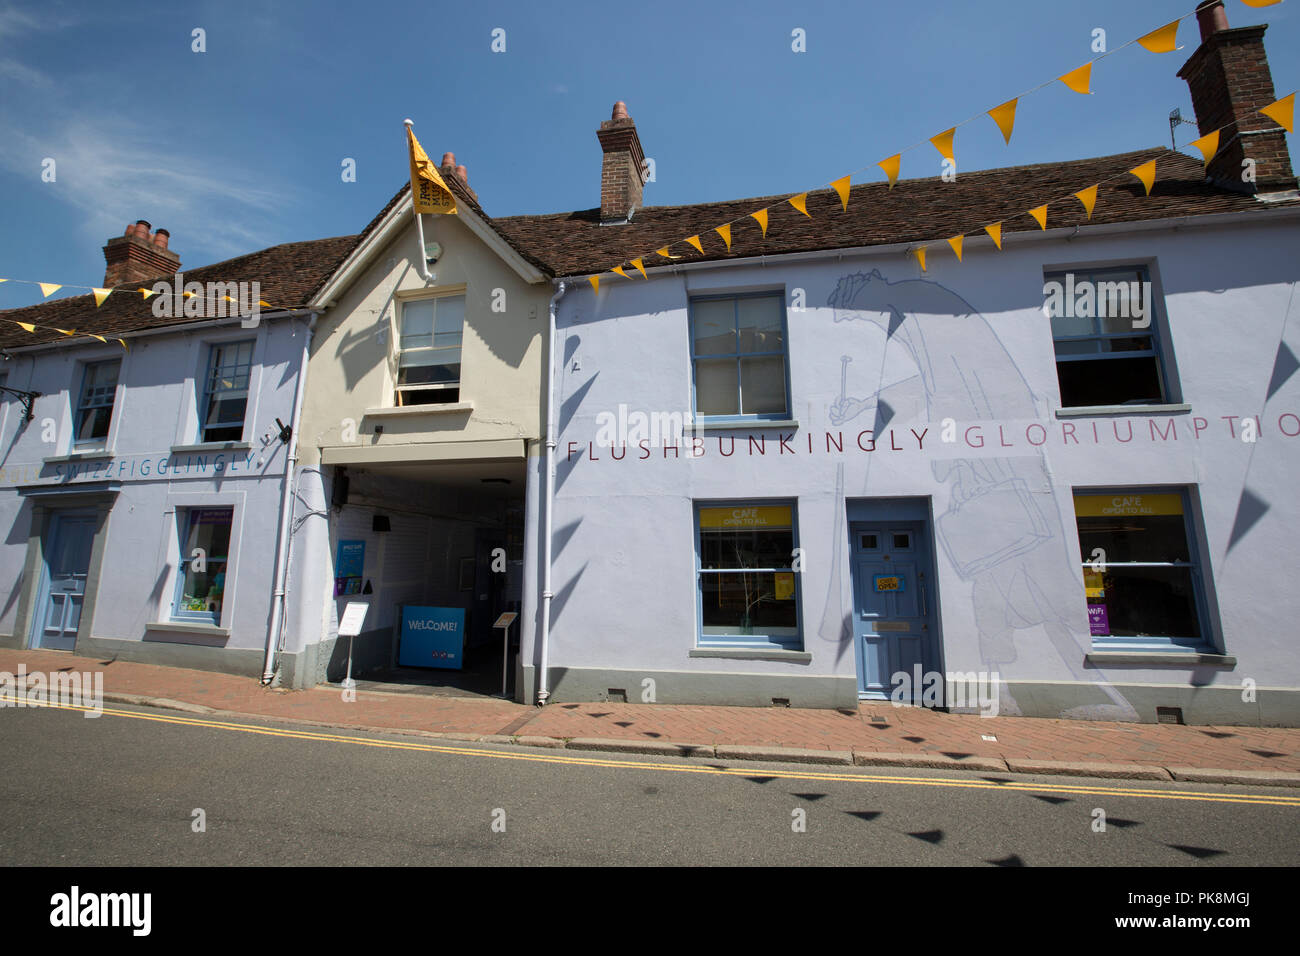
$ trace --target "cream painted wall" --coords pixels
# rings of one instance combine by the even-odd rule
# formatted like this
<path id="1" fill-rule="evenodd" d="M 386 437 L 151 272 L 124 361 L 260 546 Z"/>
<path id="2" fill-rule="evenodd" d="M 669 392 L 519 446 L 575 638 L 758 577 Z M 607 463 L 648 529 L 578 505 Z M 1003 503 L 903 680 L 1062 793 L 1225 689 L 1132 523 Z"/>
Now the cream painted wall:
<path id="1" fill-rule="evenodd" d="M 425 239 L 441 243 L 444 254 L 432 269 L 436 279 L 426 284 L 412 254 L 419 248 L 414 221 L 409 219 L 399 234 L 377 253 L 336 304 L 322 315 L 312 347 L 302 421 L 302 466 L 319 465 L 322 447 L 369 447 L 431 442 L 460 442 L 539 438 L 544 428 L 543 365 L 551 284 L 545 280 L 530 285 L 455 216 L 425 216 Z M 463 288 L 466 298 L 460 402 L 473 404 L 472 412 L 424 411 L 393 415 L 367 414 L 367 410 L 394 406 L 396 338 L 400 302 L 409 296 Z M 355 440 L 345 440 L 348 419 L 354 424 Z M 504 302 L 504 311 L 493 311 L 494 301 Z M 383 425 L 383 435 L 374 435 L 375 425 Z"/>

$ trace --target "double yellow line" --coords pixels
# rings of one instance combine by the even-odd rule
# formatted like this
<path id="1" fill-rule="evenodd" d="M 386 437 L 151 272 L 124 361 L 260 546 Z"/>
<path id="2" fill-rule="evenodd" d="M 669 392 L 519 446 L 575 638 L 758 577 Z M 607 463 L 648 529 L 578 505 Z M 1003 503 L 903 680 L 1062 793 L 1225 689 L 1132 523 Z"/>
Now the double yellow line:
<path id="1" fill-rule="evenodd" d="M 1037 793 L 1135 797 L 1139 798 L 1292 807 L 1300 807 L 1300 797 L 1281 793 L 1217 793 L 1122 786 L 1044 783 L 1012 777 L 1005 782 L 887 775 L 877 773 L 771 769 L 763 767 L 722 767 L 684 763 L 665 763 L 579 756 L 568 753 L 487 750 L 473 747 L 375 739 L 354 735 L 236 723 L 228 721 L 104 708 L 103 715 L 276 737 L 419 752 L 575 766 L 628 769 L 738 777 L 762 776 L 781 779 L 1011 791 Z M 57 703 L 26 702 L 24 706 L 91 712 L 97 708 Z M 0 696 L 0 702 L 15 703 L 17 698 Z"/>

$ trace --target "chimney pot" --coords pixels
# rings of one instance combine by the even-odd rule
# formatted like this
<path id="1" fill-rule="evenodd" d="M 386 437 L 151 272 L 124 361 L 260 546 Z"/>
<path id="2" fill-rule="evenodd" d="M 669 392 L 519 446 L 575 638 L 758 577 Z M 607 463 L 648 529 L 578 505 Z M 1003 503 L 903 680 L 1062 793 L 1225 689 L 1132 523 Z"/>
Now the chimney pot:
<path id="1" fill-rule="evenodd" d="M 455 157 L 453 152 L 448 151 L 444 153 L 441 163 L 441 167 L 456 167 L 456 162 Z"/>
<path id="2" fill-rule="evenodd" d="M 180 257 L 169 249 L 169 230 L 161 229 L 151 236 L 149 222 L 141 219 L 129 225 L 122 236 L 111 238 L 103 248 L 106 264 L 103 287 L 114 288 L 125 284 L 145 282 L 172 274 L 180 269 Z"/>
<path id="3" fill-rule="evenodd" d="M 1202 41 L 1206 40 L 1213 34 L 1229 28 L 1226 12 L 1222 0 L 1203 0 L 1196 9 L 1196 14 Z"/>
<path id="4" fill-rule="evenodd" d="M 464 185 L 468 186 L 467 168 L 464 164 L 455 166 L 455 172 L 457 177 Z"/>
<path id="5" fill-rule="evenodd" d="M 159 249 L 164 250 L 168 249 L 169 234 L 168 230 L 159 228 L 153 237 L 153 242 Z"/>
<path id="6" fill-rule="evenodd" d="M 617 101 L 613 107 L 611 118 L 613 120 L 630 118 L 628 114 L 625 102 L 621 101 Z"/>

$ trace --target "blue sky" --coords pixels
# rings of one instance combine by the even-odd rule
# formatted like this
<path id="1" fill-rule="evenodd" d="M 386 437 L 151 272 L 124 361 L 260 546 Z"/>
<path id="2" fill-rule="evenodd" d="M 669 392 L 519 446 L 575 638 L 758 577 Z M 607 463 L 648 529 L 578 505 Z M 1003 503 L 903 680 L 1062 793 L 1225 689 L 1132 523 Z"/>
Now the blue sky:
<path id="1" fill-rule="evenodd" d="M 600 149 L 594 133 L 617 99 L 626 101 L 657 177 L 646 189 L 646 204 L 663 205 L 796 192 L 830 181 L 948 128 L 1091 59 L 1092 30 L 1103 28 L 1110 49 L 1193 10 L 1196 0 L 937 0 L 927 3 L 809 1 L 804 9 L 771 0 L 660 2 L 623 6 L 592 2 L 437 2 L 245 0 L 108 3 L 0 0 L 0 277 L 92 285 L 103 280 L 102 244 L 138 217 L 171 231 L 171 246 L 190 268 L 283 242 L 354 233 L 364 227 L 408 175 L 402 121 L 408 115 L 432 158 L 453 150 L 490 215 L 586 209 L 599 204 Z M 1200 41 L 1193 17 L 1179 29 L 1180 51 L 1156 56 L 1134 45 L 1102 60 L 1093 71 L 1093 96 L 1079 96 L 1056 83 L 1022 100 L 1009 147 L 987 117 L 957 131 L 958 176 L 962 170 L 1072 159 L 1169 144 L 1168 111 L 1192 115 L 1187 87 L 1175 74 Z M 1231 26 L 1270 22 L 1266 43 L 1278 95 L 1300 88 L 1300 17 L 1296 0 L 1260 11 L 1226 0 Z M 938 175 L 939 155 L 928 145 L 903 155 L 903 177 Z M 0 283 L 0 309 L 40 301 L 38 289 Z M 356 160 L 357 182 L 342 182 L 343 159 Z M 41 181 L 42 160 L 56 160 L 56 182 Z M 192 52 L 193 29 L 206 31 L 206 53 Z M 794 29 L 806 31 L 806 53 L 791 51 Z M 505 30 L 505 53 L 491 51 L 493 29 Z M 877 170 L 854 177 L 854 182 L 883 179 Z M 1183 126 L 1179 145 L 1195 137 L 1194 127 Z"/>

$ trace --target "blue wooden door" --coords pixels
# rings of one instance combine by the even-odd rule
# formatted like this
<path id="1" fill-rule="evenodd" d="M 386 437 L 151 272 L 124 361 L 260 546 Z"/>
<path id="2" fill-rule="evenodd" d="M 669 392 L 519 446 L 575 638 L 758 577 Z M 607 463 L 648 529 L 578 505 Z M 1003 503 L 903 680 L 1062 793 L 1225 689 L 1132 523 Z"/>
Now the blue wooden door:
<path id="1" fill-rule="evenodd" d="M 926 522 L 878 522 L 868 526 L 852 525 L 854 620 L 860 698 L 888 699 L 897 685 L 892 676 L 901 672 L 908 674 L 904 702 L 920 703 L 921 688 L 915 678 L 917 664 L 922 674 L 932 669 L 935 663 L 932 652 L 932 607 L 929 577 L 929 539 Z"/>
<path id="2" fill-rule="evenodd" d="M 94 514 L 57 514 L 52 519 L 48 546 L 45 550 L 45 573 L 46 583 L 37 624 L 37 644 L 40 648 L 71 650 L 74 646 L 80 621 L 96 521 Z"/>

